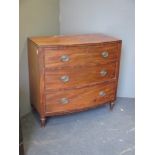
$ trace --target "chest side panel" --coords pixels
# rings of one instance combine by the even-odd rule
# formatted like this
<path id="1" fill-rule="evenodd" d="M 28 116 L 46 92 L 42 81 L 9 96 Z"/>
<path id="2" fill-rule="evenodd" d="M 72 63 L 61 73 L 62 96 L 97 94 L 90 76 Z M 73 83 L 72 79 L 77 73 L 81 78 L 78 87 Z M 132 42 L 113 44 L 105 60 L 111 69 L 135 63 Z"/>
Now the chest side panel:
<path id="1" fill-rule="evenodd" d="M 44 80 L 43 67 L 43 54 L 37 46 L 30 40 L 28 40 L 28 53 L 29 71 L 29 75 L 30 93 L 30 101 L 32 105 L 32 107 L 33 105 L 42 116 L 43 112 L 43 108 L 42 104 L 43 100 L 43 96 L 42 95 L 44 90 L 43 89 Z"/>

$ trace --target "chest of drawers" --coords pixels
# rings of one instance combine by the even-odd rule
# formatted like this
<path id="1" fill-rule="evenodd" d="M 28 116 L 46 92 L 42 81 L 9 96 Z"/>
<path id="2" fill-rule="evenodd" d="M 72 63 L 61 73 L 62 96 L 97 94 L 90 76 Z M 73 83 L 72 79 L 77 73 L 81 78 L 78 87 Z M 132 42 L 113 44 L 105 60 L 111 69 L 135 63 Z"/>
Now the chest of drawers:
<path id="1" fill-rule="evenodd" d="M 121 47 L 121 40 L 111 37 L 106 36 L 102 34 L 88 34 L 86 35 L 58 36 L 36 37 L 32 37 L 28 39 L 28 49 L 29 71 L 30 95 L 30 101 L 32 106 L 36 109 L 40 116 L 41 126 L 44 126 L 46 118 L 50 116 L 59 115 L 76 112 L 82 111 L 109 103 L 112 110 L 116 96 L 119 70 Z"/>

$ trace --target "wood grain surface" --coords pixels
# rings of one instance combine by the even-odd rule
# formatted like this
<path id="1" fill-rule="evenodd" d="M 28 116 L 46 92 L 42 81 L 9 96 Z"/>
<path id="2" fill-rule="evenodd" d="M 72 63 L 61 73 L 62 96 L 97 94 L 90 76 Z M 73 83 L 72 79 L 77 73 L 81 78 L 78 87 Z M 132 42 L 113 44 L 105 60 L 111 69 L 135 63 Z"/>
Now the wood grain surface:
<path id="1" fill-rule="evenodd" d="M 60 68 L 66 66 L 77 66 L 98 65 L 102 65 L 111 61 L 115 61 L 119 59 L 119 56 L 117 51 L 118 45 L 118 43 L 112 44 L 109 43 L 109 44 L 98 46 L 93 46 L 75 47 L 67 47 L 63 49 L 45 49 L 45 66 L 46 68 L 51 67 L 55 67 Z M 69 58 L 69 60 L 65 62 L 61 61 L 61 57 L 65 55 Z M 104 58 L 102 55 L 103 52 L 108 52 L 108 57 Z"/>
<path id="2" fill-rule="evenodd" d="M 104 83 L 97 85 L 89 87 L 82 88 L 69 90 L 61 91 L 56 91 L 55 93 L 47 94 L 46 97 L 46 114 L 49 113 L 58 113 L 73 110 L 75 109 L 78 110 L 85 108 L 94 107 L 92 106 L 99 105 L 105 103 L 114 99 L 115 82 L 111 82 L 106 84 Z M 62 104 L 61 101 L 62 98 L 66 98 L 70 101 L 69 102 L 68 104 Z M 107 94 L 105 96 L 101 96 L 98 94 L 102 91 L 103 91 Z"/>
<path id="3" fill-rule="evenodd" d="M 79 67 L 80 66 L 73 67 L 64 67 L 59 69 L 53 68 L 46 68 L 45 71 L 45 87 L 46 91 L 52 90 L 69 89 L 73 88 L 82 87 L 88 85 L 92 83 L 97 83 L 102 82 L 116 78 L 116 62 L 112 62 L 114 63 L 105 64 L 105 65 L 92 66 L 88 67 L 87 66 Z M 62 76 L 67 76 L 69 77 L 69 81 L 67 82 L 63 82 L 61 79 Z M 103 70 L 107 71 L 107 74 L 104 76 L 102 76 L 100 72 L 102 71 Z"/>
<path id="4" fill-rule="evenodd" d="M 36 45 L 41 46 L 53 46 L 51 47 L 58 46 L 67 46 L 82 45 L 99 44 L 111 42 L 120 42 L 120 40 L 116 38 L 108 36 L 104 34 L 87 34 L 83 35 L 79 34 L 81 35 L 64 35 L 52 36 L 48 36 L 32 37 L 30 38 Z"/>
<path id="5" fill-rule="evenodd" d="M 38 49 L 33 43 L 31 40 L 28 40 L 28 52 L 29 68 L 29 76 L 30 92 L 30 102 L 39 112 L 41 111 L 40 100 L 40 76 L 39 65 L 39 61 L 37 53 Z"/>
<path id="6" fill-rule="evenodd" d="M 28 52 L 29 70 L 29 76 L 30 94 L 30 102 L 32 106 L 33 107 L 39 112 L 40 116 L 40 117 L 44 118 L 45 117 L 44 94 L 44 60 L 44 52 L 43 54 L 42 49 L 37 47 L 32 41 L 28 39 Z"/>
<path id="7" fill-rule="evenodd" d="M 29 70 L 30 92 L 30 96 L 31 104 L 39 113 L 41 122 L 41 126 L 45 126 L 46 118 L 47 117 L 55 115 L 59 115 L 86 110 L 92 108 L 103 105 L 107 103 L 111 104 L 116 98 L 118 82 L 121 48 L 121 40 L 101 34 L 91 34 L 87 35 L 80 35 L 60 36 L 32 37 L 28 39 L 28 50 Z M 68 81 L 64 82 L 61 78 L 64 76 L 68 77 Z M 102 56 L 103 52 L 107 52 L 109 56 L 105 57 Z M 62 61 L 62 57 L 68 57 L 67 61 Z M 100 74 L 104 71 L 108 73 L 104 76 Z"/>

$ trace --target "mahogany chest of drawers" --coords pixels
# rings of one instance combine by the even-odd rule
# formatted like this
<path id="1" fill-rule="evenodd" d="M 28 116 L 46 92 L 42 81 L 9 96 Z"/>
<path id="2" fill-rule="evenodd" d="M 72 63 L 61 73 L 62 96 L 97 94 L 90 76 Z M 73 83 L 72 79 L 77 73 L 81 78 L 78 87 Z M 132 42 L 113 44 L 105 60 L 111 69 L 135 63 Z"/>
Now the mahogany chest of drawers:
<path id="1" fill-rule="evenodd" d="M 116 96 L 119 70 L 121 47 L 121 40 L 111 37 L 106 36 L 102 34 L 88 34 L 86 35 L 56 36 L 38 37 L 32 37 L 28 39 L 28 50 L 29 70 L 30 92 L 30 100 L 31 104 L 39 113 L 41 122 L 41 126 L 44 126 L 46 117 L 50 116 L 59 115 L 81 111 L 85 110 L 109 103 L 112 110 Z"/>

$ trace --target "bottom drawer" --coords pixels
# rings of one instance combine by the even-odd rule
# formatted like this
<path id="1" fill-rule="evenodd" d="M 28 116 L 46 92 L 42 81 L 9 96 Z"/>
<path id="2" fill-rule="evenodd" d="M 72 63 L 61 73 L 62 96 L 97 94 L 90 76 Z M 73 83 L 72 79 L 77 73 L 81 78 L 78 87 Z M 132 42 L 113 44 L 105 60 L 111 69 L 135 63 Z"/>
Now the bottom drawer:
<path id="1" fill-rule="evenodd" d="M 80 110 L 98 106 L 99 105 L 103 104 L 110 101 L 114 99 L 115 95 L 116 84 L 115 82 L 111 82 L 111 83 L 104 84 L 100 84 L 88 87 L 75 89 L 68 90 L 62 91 L 54 92 L 50 94 L 46 94 L 46 114 L 50 113 L 52 114 L 72 112 L 73 111 L 80 111 Z"/>

